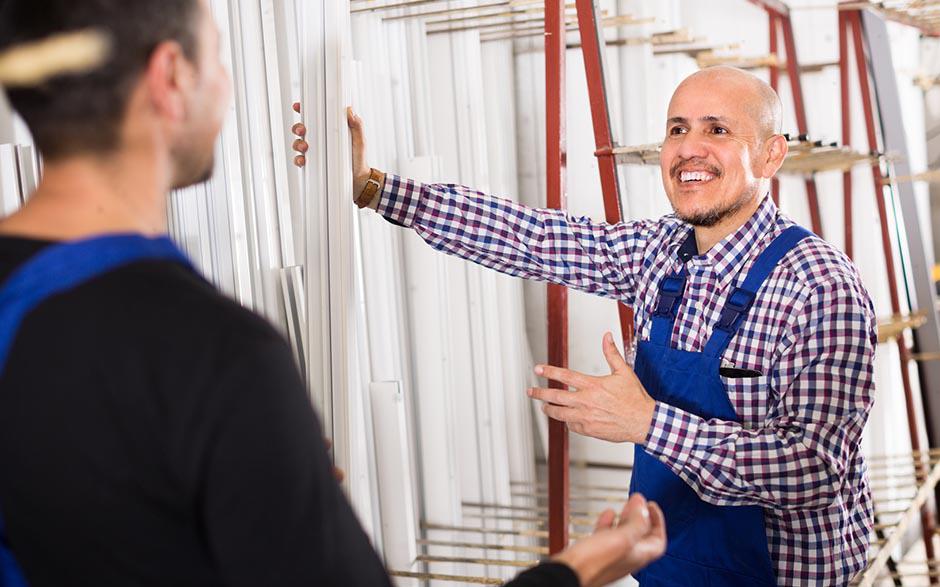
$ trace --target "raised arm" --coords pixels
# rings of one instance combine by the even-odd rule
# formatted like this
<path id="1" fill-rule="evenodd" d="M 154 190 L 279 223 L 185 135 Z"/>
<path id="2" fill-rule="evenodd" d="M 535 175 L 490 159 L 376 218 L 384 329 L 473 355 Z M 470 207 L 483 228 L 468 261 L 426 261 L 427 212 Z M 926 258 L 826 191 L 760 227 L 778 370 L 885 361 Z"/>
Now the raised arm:
<path id="1" fill-rule="evenodd" d="M 632 303 L 635 296 L 636 277 L 643 264 L 645 244 L 653 227 L 645 223 L 603 224 L 584 218 L 572 218 L 557 210 L 531 208 L 454 184 L 423 184 L 389 174 L 376 210 L 391 222 L 414 230 L 423 240 L 436 249 L 512 276 L 559 284 L 585 292 Z"/>
<path id="2" fill-rule="evenodd" d="M 347 113 L 352 145 L 353 201 L 362 206 L 376 210 L 392 223 L 412 229 L 434 248 L 513 276 L 558 284 L 632 304 L 634 300 L 636 275 L 641 271 L 647 256 L 647 244 L 657 232 L 666 229 L 661 222 L 645 221 L 611 224 L 595 222 L 587 217 L 570 217 L 556 210 L 527 208 L 510 200 L 492 196 L 456 184 L 424 184 L 405 178 L 382 173 L 369 167 L 366 161 L 366 145 L 362 120 L 349 109 Z M 301 167 L 306 164 L 306 127 L 300 122 L 291 127 L 297 138 L 294 142 L 294 164 Z M 294 110 L 300 113 L 300 104 L 294 104 Z"/>
<path id="3" fill-rule="evenodd" d="M 392 223 L 412 229 L 433 248 L 513 276 L 559 284 L 586 292 L 631 303 L 634 299 L 636 275 L 642 270 L 648 240 L 662 225 L 656 222 L 600 223 L 585 217 L 575 218 L 556 210 L 528 208 L 517 203 L 454 184 L 424 184 L 394 175 L 379 174 L 376 182 L 370 185 L 370 177 L 376 181 L 376 175 L 366 162 L 366 148 L 361 119 L 350 111 L 349 118 L 353 150 L 354 200 L 364 193 L 368 196 L 359 203 L 374 209 Z M 368 198 L 374 189 L 374 197 Z"/>

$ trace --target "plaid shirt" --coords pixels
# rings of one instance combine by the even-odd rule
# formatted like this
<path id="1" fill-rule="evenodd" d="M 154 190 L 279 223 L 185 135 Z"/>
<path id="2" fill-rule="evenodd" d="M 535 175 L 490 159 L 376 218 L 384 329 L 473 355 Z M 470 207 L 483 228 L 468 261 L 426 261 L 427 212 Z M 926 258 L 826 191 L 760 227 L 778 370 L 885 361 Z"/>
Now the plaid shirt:
<path id="1" fill-rule="evenodd" d="M 858 448 L 873 398 L 873 355 L 877 340 L 873 306 L 854 266 L 842 253 L 820 238 L 806 238 L 782 259 L 759 292 L 751 311 L 722 357 L 722 365 L 760 372 L 760 376 L 722 378 L 741 422 L 707 419 L 659 402 L 644 448 L 689 484 L 704 501 L 718 505 L 760 505 L 764 510 L 769 549 L 781 585 L 844 585 L 865 566 L 874 513 L 865 464 Z M 389 174 L 377 210 L 391 222 L 413 229 L 434 248 L 517 277 L 556 283 L 623 302 L 634 308 L 637 338 L 648 340 L 659 281 L 683 265 L 677 251 L 691 228 L 673 216 L 610 225 L 567 216 L 561 211 L 528 208 L 455 185 L 425 185 Z M 767 197 L 754 215 L 741 227 L 704 254 L 688 258 L 686 296 L 678 314 L 672 345 L 685 351 L 702 352 L 727 296 L 743 279 L 758 254 L 792 222 Z"/>

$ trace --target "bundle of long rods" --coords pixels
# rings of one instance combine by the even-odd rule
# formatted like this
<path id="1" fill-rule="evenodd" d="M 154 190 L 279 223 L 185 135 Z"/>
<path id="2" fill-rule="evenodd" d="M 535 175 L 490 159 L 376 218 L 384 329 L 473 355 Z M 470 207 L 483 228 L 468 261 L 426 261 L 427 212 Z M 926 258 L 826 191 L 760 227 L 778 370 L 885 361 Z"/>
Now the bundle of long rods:
<path id="1" fill-rule="evenodd" d="M 462 503 L 463 525 L 423 522 L 422 529 L 426 532 L 444 532 L 452 534 L 445 539 L 427 537 L 418 540 L 418 545 L 425 550 L 415 561 L 429 565 L 429 572 L 392 572 L 393 576 L 475 584 L 497 584 L 501 580 L 483 575 L 454 574 L 438 572 L 433 566 L 460 564 L 489 568 L 523 569 L 534 565 L 549 554 L 547 543 L 548 511 L 547 480 L 536 482 L 511 482 L 511 504 L 468 500 Z M 607 465 L 591 466 L 577 462 L 571 468 L 581 472 L 591 469 L 611 470 L 617 477 L 614 484 L 576 483 L 570 485 L 569 501 L 576 506 L 571 512 L 569 539 L 575 541 L 591 533 L 597 518 L 603 510 L 612 509 L 617 512 L 628 499 L 628 478 L 629 466 Z M 453 548 L 469 552 L 454 553 Z"/>
<path id="2" fill-rule="evenodd" d="M 885 1 L 856 1 L 840 2 L 836 7 L 840 11 L 869 9 L 876 10 L 882 13 L 887 19 L 918 28 L 927 36 L 940 36 L 940 3 L 936 0 L 887 0 Z"/>

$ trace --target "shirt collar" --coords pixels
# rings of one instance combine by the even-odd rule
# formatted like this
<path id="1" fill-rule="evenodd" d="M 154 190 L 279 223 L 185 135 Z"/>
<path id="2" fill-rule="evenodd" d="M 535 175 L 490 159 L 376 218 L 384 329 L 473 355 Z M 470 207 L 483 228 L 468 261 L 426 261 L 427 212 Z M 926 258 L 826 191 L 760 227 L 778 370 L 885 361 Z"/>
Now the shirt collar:
<path id="1" fill-rule="evenodd" d="M 750 256 L 762 250 L 761 243 L 762 239 L 775 224 L 778 212 L 777 206 L 770 197 L 765 197 L 755 212 L 742 226 L 715 245 L 703 255 L 698 255 L 693 230 L 690 225 L 683 223 L 675 233 L 675 237 L 670 247 L 671 254 L 683 263 L 692 261 L 698 264 L 711 266 L 721 283 L 734 277 L 746 259 Z"/>

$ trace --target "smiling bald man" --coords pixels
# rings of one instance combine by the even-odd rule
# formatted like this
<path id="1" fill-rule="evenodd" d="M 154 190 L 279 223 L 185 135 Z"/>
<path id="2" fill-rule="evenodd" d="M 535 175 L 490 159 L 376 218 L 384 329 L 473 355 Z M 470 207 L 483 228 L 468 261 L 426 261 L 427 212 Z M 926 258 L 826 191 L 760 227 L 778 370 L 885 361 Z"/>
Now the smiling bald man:
<path id="1" fill-rule="evenodd" d="M 616 300 L 634 308 L 637 340 L 632 366 L 623 359 L 608 333 L 602 347 L 612 373 L 597 377 L 547 365 L 535 367 L 540 376 L 566 384 L 570 390 L 528 389 L 549 416 L 566 422 L 573 432 L 610 441 L 636 444 L 631 489 L 663 505 L 670 542 L 666 556 L 637 575 L 643 586 L 732 585 L 845 585 L 865 565 L 873 518 L 869 484 L 859 445 L 873 400 L 872 361 L 876 342 L 873 306 L 855 268 L 845 255 L 780 212 L 767 193 L 787 153 L 787 140 L 780 134 L 781 104 L 773 89 L 752 74 L 723 66 L 694 73 L 678 86 L 669 105 L 661 157 L 662 182 L 674 213 L 659 219 L 607 224 L 568 216 L 562 211 L 529 208 L 461 186 L 420 183 L 371 169 L 366 163 L 362 121 L 350 112 L 354 151 L 354 193 L 356 204 L 373 208 L 389 221 L 414 230 L 434 248 L 514 276 L 553 283 Z"/>

